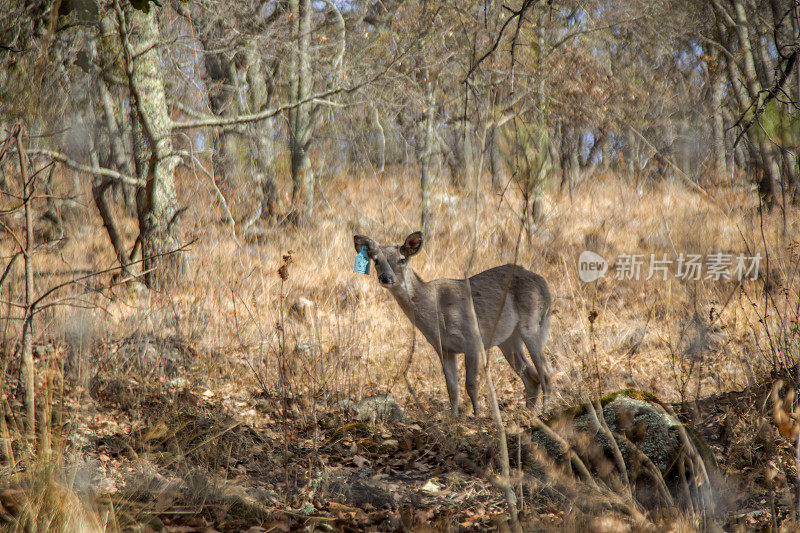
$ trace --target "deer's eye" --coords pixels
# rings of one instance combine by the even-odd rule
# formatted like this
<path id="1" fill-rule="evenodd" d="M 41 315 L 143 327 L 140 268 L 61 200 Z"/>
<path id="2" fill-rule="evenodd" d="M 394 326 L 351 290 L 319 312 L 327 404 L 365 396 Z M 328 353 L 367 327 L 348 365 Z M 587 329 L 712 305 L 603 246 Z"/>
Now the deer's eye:
<path id="1" fill-rule="evenodd" d="M 406 263 L 406 259 L 405 257 L 401 257 L 398 262 L 400 265 L 404 265 Z"/>

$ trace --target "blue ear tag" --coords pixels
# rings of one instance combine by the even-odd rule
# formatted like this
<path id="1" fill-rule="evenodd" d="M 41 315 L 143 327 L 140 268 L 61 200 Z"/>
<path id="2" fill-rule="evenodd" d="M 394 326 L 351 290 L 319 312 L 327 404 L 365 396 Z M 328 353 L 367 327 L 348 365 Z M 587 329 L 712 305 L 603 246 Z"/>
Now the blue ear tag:
<path id="1" fill-rule="evenodd" d="M 366 246 L 362 246 L 360 252 L 355 256 L 354 272 L 364 274 L 369 274 L 370 266 L 370 260 L 368 255 Z"/>

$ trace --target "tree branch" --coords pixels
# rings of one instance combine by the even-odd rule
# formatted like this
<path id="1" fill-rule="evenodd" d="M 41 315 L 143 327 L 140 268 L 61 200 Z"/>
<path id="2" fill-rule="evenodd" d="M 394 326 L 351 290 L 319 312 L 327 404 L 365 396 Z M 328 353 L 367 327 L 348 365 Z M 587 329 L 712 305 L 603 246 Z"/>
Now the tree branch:
<path id="1" fill-rule="evenodd" d="M 343 60 L 346 48 L 346 24 L 340 10 L 332 0 L 325 0 L 326 3 L 335 13 L 340 33 L 340 48 L 333 63 L 334 66 L 339 78 L 342 78 L 343 64 Z"/>
<path id="2" fill-rule="evenodd" d="M 71 169 L 117 180 L 125 184 L 137 187 L 145 187 L 144 181 L 137 179 L 107 168 L 101 167 L 93 167 L 81 164 L 69 158 L 65 155 L 61 153 L 46 149 L 27 149 L 26 154 L 30 156 L 46 157 L 63 164 Z"/>
<path id="3" fill-rule="evenodd" d="M 328 103 L 321 99 L 337 94 L 350 94 L 371 83 L 377 80 L 384 73 L 383 72 L 368 80 L 350 87 L 342 88 L 335 88 L 312 95 L 307 98 L 294 102 L 282 105 L 272 109 L 268 109 L 260 112 L 228 117 L 207 116 L 194 120 L 172 123 L 172 129 L 176 130 L 209 127 L 222 127 L 259 121 L 271 118 L 284 112 L 298 107 L 309 102 L 318 101 L 318 103 Z"/>
<path id="4" fill-rule="evenodd" d="M 21 252 L 16 252 L 11 258 L 9 262 L 6 266 L 3 272 L 0 276 L 0 286 L 1 288 L 11 270 L 12 267 L 17 258 L 23 253 Z"/>
<path id="5" fill-rule="evenodd" d="M 119 265 L 104 270 L 96 271 L 90 273 L 56 285 L 51 287 L 32 302 L 31 309 L 36 308 L 36 313 L 52 305 L 52 302 L 42 303 L 47 297 L 61 289 L 100 275 L 117 271 L 124 270 L 125 267 Z M 163 257 L 184 251 L 197 241 L 193 240 L 174 249 L 148 256 L 147 259 L 151 259 L 159 257 Z M 138 261 L 131 262 L 128 266 L 144 263 L 145 258 Z M 145 271 L 135 276 L 131 276 L 131 279 L 144 277 Z"/>
<path id="6" fill-rule="evenodd" d="M 194 109 L 179 101 L 174 99 L 168 98 L 167 101 L 168 106 L 171 106 L 188 116 L 197 119 L 203 119 L 210 118 L 212 115 L 199 110 Z"/>
<path id="7" fill-rule="evenodd" d="M 285 104 L 272 109 L 267 109 L 260 112 L 228 117 L 219 117 L 211 115 L 206 115 L 194 120 L 179 122 L 172 122 L 171 127 L 172 131 L 185 129 L 209 127 L 223 127 L 260 121 L 270 118 L 308 103 L 332 105 L 323 99 L 338 94 L 351 94 L 375 82 L 381 78 L 400 60 L 409 52 L 405 51 L 396 56 L 386 64 L 384 68 L 373 76 L 364 81 L 348 87 L 333 88 L 294 102 Z M 535 0 L 526 0 L 527 3 Z"/>
<path id="8" fill-rule="evenodd" d="M 511 14 L 502 26 L 496 39 L 487 51 L 472 65 L 464 78 L 464 81 L 468 80 L 481 63 L 490 56 L 492 55 L 499 45 L 507 27 L 515 18 L 522 17 L 527 9 L 533 5 L 538 0 L 523 0 L 521 7 L 516 11 L 504 6 Z M 519 33 L 519 26 L 518 24 L 516 32 Z"/>

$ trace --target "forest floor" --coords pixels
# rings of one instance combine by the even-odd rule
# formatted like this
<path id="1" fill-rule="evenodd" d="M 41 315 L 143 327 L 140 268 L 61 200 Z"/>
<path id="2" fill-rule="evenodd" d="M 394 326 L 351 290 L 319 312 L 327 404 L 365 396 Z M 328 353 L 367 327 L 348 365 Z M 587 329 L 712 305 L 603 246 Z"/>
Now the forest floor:
<path id="1" fill-rule="evenodd" d="M 182 531 L 291 530 L 296 528 L 336 530 L 427 528 L 506 529 L 507 512 L 501 491 L 490 482 L 495 471 L 496 428 L 489 418 L 450 416 L 438 359 L 373 277 L 354 274 L 352 233 L 364 233 L 382 242 L 399 242 L 416 227 L 418 208 L 416 177 L 400 173 L 378 177 L 342 176 L 323 181 L 317 218 L 307 229 L 258 223 L 255 228 L 232 227 L 210 183 L 182 174 L 178 194 L 187 209 L 183 221 L 187 277 L 175 291 L 157 293 L 99 278 L 72 294 L 59 294 L 68 304 L 41 313 L 36 342 L 38 374 L 52 410 L 52 455 L 38 466 L 2 473 L 8 488 L 0 490 L 0 521 L 63 501 L 64 513 L 90 528 Z M 742 184 L 707 185 L 703 194 L 679 182 L 631 182 L 615 176 L 599 176 L 577 188 L 573 199 L 545 192 L 540 221 L 521 225 L 524 204 L 513 183 L 501 191 L 482 190 L 478 199 L 440 183 L 433 192 L 435 227 L 411 265 L 424 279 L 462 276 L 475 251 L 472 272 L 511 261 L 543 274 L 554 295 L 554 314 L 546 352 L 554 368 L 553 397 L 541 417 L 628 386 L 645 391 L 674 406 L 686 424 L 705 437 L 719 466 L 717 514 L 659 510 L 646 516 L 661 528 L 686 531 L 716 523 L 730 530 L 750 530 L 787 522 L 798 477 L 792 451 L 773 424 L 768 393 L 779 369 L 792 368 L 796 360 L 789 347 L 799 345 L 796 242 L 798 217 L 782 218 L 777 210 L 761 215 L 755 193 Z M 115 260 L 94 210 L 87 203 L 62 211 L 67 236 L 37 255 L 39 292 L 79 272 L 111 268 Z M 759 280 L 679 279 L 672 270 L 666 278 L 617 279 L 616 268 L 624 255 L 698 254 L 706 257 L 717 252 L 767 256 Z M 515 480 L 525 529 L 627 530 L 632 522 L 616 509 L 587 514 L 528 480 Z M 488 353 L 507 433 L 513 436 L 531 425 L 520 382 L 498 352 Z M 352 405 L 379 394 L 391 394 L 406 413 L 402 420 L 357 421 Z M 600 253 L 610 264 L 606 278 L 586 285 L 578 279 L 576 259 L 584 249 Z M 235 221 L 247 220 L 248 191 L 222 188 Z M 123 238 L 133 243 L 136 218 L 119 210 Z M 7 420 L 13 437 L 18 418 L 17 397 L 8 393 Z M 4 322 L 3 352 L 13 354 L 15 321 Z M 276 275 L 286 256 L 292 256 L 286 280 Z M 8 376 L 15 376 L 17 363 L 4 356 Z M 10 283 L 21 287 L 21 272 L 15 267 Z"/>
<path id="2" fill-rule="evenodd" d="M 91 391 L 72 407 L 74 429 L 67 442 L 56 442 L 54 447 L 63 451 L 80 447 L 81 455 L 60 462 L 85 508 L 106 519 L 102 529 L 137 531 L 342 531 L 373 530 L 454 531 L 484 529 L 506 531 L 509 527 L 505 501 L 486 473 L 495 469 L 496 431 L 490 418 L 454 417 L 440 406 L 422 405 L 432 418 L 413 408 L 402 419 L 360 421 L 352 406 L 316 412 L 312 418 L 296 407 L 309 401 L 243 394 L 219 395 L 201 386 L 173 386 L 114 378 L 92 382 Z M 525 530 L 627 531 L 644 530 L 675 531 L 710 530 L 741 531 L 768 530 L 773 519 L 789 528 L 796 471 L 793 448 L 761 431 L 748 443 L 736 438 L 763 417 L 767 390 L 733 392 L 700 400 L 679 415 L 683 422 L 704 436 L 717 463 L 711 465 L 717 509 L 706 517 L 661 509 L 647 514 L 651 527 L 637 526 L 626 515 L 607 508 L 595 515 L 575 511 L 532 483 L 520 484 L 520 521 Z M 0 490 L 0 511 L 9 520 L 25 502 L 22 486 Z M 764 471 L 773 470 L 778 481 L 768 481 Z M 512 448 L 512 467 L 518 467 Z"/>

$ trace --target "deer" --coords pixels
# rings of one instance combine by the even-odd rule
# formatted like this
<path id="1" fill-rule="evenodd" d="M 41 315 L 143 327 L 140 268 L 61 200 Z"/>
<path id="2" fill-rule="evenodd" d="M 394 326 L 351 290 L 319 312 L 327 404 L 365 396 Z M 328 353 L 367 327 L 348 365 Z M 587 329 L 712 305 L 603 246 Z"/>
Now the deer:
<path id="1" fill-rule="evenodd" d="M 542 392 L 542 405 L 546 404 L 551 391 L 550 372 L 543 350 L 548 335 L 551 312 L 551 293 L 543 277 L 516 264 L 497 266 L 469 277 L 469 286 L 465 279 L 437 279 L 426 282 L 410 268 L 408 261 L 419 252 L 423 244 L 423 233 L 418 231 L 408 235 L 402 245 L 380 245 L 370 238 L 362 235 L 353 235 L 356 253 L 364 249 L 375 266 L 378 283 L 392 295 L 404 313 L 434 349 L 440 358 L 452 411 L 457 417 L 459 408 L 459 391 L 457 371 L 457 355 L 465 355 L 466 389 L 472 404 L 474 416 L 478 416 L 478 377 L 481 355 L 480 344 L 486 352 L 496 345 L 524 384 L 526 405 L 535 408 L 540 388 Z M 480 337 L 476 335 L 469 300 L 471 296 Z M 528 349 L 533 367 L 525 356 L 523 345 Z"/>

